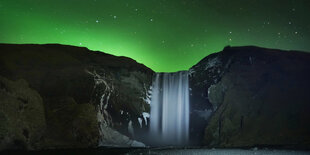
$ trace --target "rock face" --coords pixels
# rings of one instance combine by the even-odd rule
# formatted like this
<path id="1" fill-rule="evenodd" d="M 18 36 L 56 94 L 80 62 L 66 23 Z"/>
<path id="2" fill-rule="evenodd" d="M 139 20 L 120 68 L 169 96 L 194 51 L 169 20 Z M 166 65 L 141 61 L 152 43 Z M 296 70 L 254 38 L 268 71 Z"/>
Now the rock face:
<path id="1" fill-rule="evenodd" d="M 310 54 L 301 52 L 273 50 L 254 47 L 227 47 L 221 52 L 207 57 L 192 68 L 191 84 L 192 88 L 192 101 L 195 110 L 199 107 L 205 108 L 209 113 L 205 123 L 203 143 L 210 147 L 238 147 L 271 146 L 287 148 L 310 148 L 310 97 L 309 93 L 310 83 Z"/>
<path id="2" fill-rule="evenodd" d="M 190 137 L 192 145 L 201 145 L 202 139 L 206 125 L 207 125 L 210 117 L 214 112 L 216 108 L 210 101 L 220 102 L 221 98 L 221 93 L 217 93 L 213 96 L 209 96 L 209 89 L 213 84 L 218 83 L 223 75 L 228 69 L 232 59 L 232 53 L 226 53 L 221 52 L 213 54 L 208 56 L 203 59 L 189 70 L 189 75 L 190 97 L 190 107 L 191 111 L 190 120 Z"/>
<path id="3" fill-rule="evenodd" d="M 0 141 L 0 150 L 7 149 L 34 149 L 39 148 L 41 144 L 40 142 L 43 135 L 46 127 L 46 123 L 44 117 L 44 108 L 42 100 L 38 92 L 30 88 L 28 84 L 25 80 L 21 79 L 17 81 L 12 81 L 0 76 Z"/>
<path id="4" fill-rule="evenodd" d="M 0 74 L 2 83 L 12 83 L 14 89 L 12 92 L 6 89 L 6 85 L 1 83 L 0 136 L 0 149 L 23 147 L 30 149 L 63 148 L 88 147 L 95 147 L 99 145 L 99 141 L 109 141 L 109 136 L 103 135 L 99 130 L 101 125 L 106 125 L 112 130 L 119 133 L 122 136 L 126 135 L 128 139 L 136 138 L 137 139 L 141 138 L 138 133 L 148 130 L 142 114 L 149 111 L 149 91 L 152 81 L 153 71 L 141 64 L 129 58 L 123 57 L 118 57 L 100 52 L 90 51 L 88 49 L 70 46 L 58 45 L 18 45 L 0 44 Z M 130 121 L 135 134 L 130 134 L 127 130 Z M 140 128 L 139 118 L 142 122 L 142 127 Z M 6 107 L 15 108 L 15 109 L 2 108 L 2 106 Z M 31 123 L 37 124 L 33 127 Z M 9 129 L 16 128 L 16 131 Z M 14 110 L 19 111 L 14 114 Z M 23 108 L 27 105 L 27 109 Z M 30 121 L 27 119 L 35 119 Z"/>

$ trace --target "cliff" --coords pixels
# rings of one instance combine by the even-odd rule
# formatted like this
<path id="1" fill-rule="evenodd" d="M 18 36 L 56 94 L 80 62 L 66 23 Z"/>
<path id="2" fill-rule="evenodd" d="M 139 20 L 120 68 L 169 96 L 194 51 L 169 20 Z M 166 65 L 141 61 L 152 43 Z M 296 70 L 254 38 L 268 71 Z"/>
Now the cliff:
<path id="1" fill-rule="evenodd" d="M 309 93 L 310 83 L 310 54 L 296 51 L 285 51 L 252 47 L 226 47 L 223 51 L 210 55 L 191 68 L 190 83 L 192 91 L 191 102 L 194 113 L 191 118 L 197 120 L 192 122 L 193 124 L 203 122 L 206 128 L 198 127 L 192 131 L 199 131 L 197 135 L 205 135 L 202 139 L 203 144 L 210 147 L 248 147 L 261 146 L 287 148 L 310 148 L 310 97 Z M 205 117 L 201 117 L 201 110 L 203 113 Z"/>
<path id="2" fill-rule="evenodd" d="M 143 133 L 147 127 L 143 117 L 143 112 L 149 112 L 148 91 L 152 83 L 152 77 L 154 72 L 150 69 L 129 58 L 123 57 L 119 57 L 99 52 L 77 47 L 51 44 L 47 45 L 20 45 L 0 44 L 0 75 L 1 79 L 0 126 L 0 149 L 15 148 L 40 149 L 55 148 L 96 147 L 99 145 L 110 145 L 131 146 L 138 142 L 129 139 L 139 139 L 139 133 Z M 128 132 L 127 128 L 133 128 L 135 133 Z M 138 121 L 138 117 L 143 120 L 140 126 Z M 14 87 L 11 89 L 6 89 L 9 87 Z"/>

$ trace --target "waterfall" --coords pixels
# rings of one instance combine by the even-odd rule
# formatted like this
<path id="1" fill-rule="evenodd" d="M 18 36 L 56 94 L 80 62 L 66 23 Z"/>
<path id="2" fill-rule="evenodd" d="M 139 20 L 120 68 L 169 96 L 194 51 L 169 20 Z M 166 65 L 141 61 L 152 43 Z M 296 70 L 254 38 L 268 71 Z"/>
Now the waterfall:
<path id="1" fill-rule="evenodd" d="M 150 123 L 150 134 L 154 145 L 186 145 L 188 141 L 189 133 L 189 92 L 188 71 L 181 71 L 174 73 L 157 73 L 153 85 L 151 102 Z"/>

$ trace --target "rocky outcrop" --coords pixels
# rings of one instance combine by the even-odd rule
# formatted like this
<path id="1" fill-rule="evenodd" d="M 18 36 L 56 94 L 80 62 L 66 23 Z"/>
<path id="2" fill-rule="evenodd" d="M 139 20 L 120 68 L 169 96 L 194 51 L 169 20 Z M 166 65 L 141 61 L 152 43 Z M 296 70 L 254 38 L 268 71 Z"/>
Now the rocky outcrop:
<path id="1" fill-rule="evenodd" d="M 37 133 L 41 139 L 39 138 L 40 149 L 51 148 L 56 148 L 97 147 L 100 141 L 108 140 L 106 135 L 102 135 L 103 132 L 99 131 L 101 123 L 106 123 L 110 129 L 129 139 L 141 139 L 139 133 L 143 133 L 147 128 L 143 113 L 149 113 L 149 92 L 152 82 L 153 71 L 141 64 L 129 58 L 123 57 L 119 57 L 78 47 L 51 44 L 47 45 L 20 45 L 0 44 L 0 75 L 10 81 L 24 81 L 29 84 L 29 89 L 33 90 L 40 99 L 43 111 L 41 112 L 32 113 L 33 117 L 42 119 L 44 128 Z M 1 124 L 7 122 L 1 128 L 5 134 L 9 127 L 7 123 L 20 121 L 18 117 L 7 115 L 8 109 L 2 108 Z M 13 99 L 7 104 L 20 104 L 24 99 Z M 20 117 L 25 117 L 25 113 L 17 112 Z M 129 134 L 128 129 L 129 123 L 133 131 Z M 29 129 L 28 136 L 33 134 Z M 12 133 L 13 136 L 19 136 L 19 134 Z M 36 147 L 25 147 L 36 149 Z M 142 120 L 141 127 L 139 120 Z M 98 118 L 98 114 L 103 115 Z M 6 141 L 0 141 L 6 144 Z M 37 141 L 38 137 L 33 141 Z M 4 149 L 9 147 L 1 147 Z"/>
<path id="2" fill-rule="evenodd" d="M 292 51 L 285 51 L 266 49 L 255 47 L 227 47 L 221 52 L 212 55 L 203 60 L 191 69 L 193 73 L 192 78 L 192 89 L 198 92 L 193 92 L 193 96 L 202 94 L 194 104 L 206 106 L 211 113 L 207 119 L 204 133 L 203 144 L 211 147 L 247 147 L 260 146 L 288 148 L 310 148 L 310 96 L 308 92 L 310 85 L 310 55 L 307 53 Z"/>
<path id="3" fill-rule="evenodd" d="M 95 106 L 89 103 L 77 104 L 75 100 L 71 97 L 63 98 L 55 100 L 57 101 L 45 103 L 45 109 L 46 113 L 45 118 L 47 122 L 47 126 L 42 144 L 42 148 L 46 149 L 61 148 L 76 148 L 95 147 L 98 145 L 98 141 L 100 137 L 98 130 L 98 123 L 97 119 Z"/>
<path id="4" fill-rule="evenodd" d="M 234 57 L 232 53 L 226 53 L 220 52 L 218 53 L 212 54 L 208 56 L 203 59 L 198 63 L 189 69 L 189 76 L 190 98 L 190 107 L 191 111 L 190 120 L 190 136 L 192 145 L 201 145 L 203 138 L 204 130 L 208 123 L 210 117 L 216 109 L 216 105 L 211 103 L 210 101 L 214 101 L 215 104 L 221 101 L 221 93 L 214 93 L 214 96 L 210 96 L 209 93 L 210 93 L 209 88 L 214 89 L 218 89 L 212 86 L 212 85 L 219 82 L 226 71 L 229 67 L 233 58 Z"/>
<path id="5" fill-rule="evenodd" d="M 0 76 L 0 150 L 7 149 L 33 149 L 40 148 L 41 144 L 41 140 L 44 134 L 44 130 L 46 129 L 46 122 L 44 118 L 44 108 L 42 100 L 38 92 L 30 88 L 28 84 L 25 80 L 21 79 L 16 81 L 12 81 Z"/>

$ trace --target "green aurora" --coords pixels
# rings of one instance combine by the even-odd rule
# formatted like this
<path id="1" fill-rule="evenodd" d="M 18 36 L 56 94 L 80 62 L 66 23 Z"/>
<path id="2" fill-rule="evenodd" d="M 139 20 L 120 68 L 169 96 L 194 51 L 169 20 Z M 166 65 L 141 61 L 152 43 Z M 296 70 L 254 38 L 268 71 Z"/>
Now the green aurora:
<path id="1" fill-rule="evenodd" d="M 36 43 L 40 44 L 55 43 L 86 47 L 92 50 L 98 50 L 115 55 L 130 57 L 158 72 L 170 72 L 188 69 L 209 54 L 220 51 L 227 45 L 236 46 L 252 45 L 278 49 L 310 51 L 310 22 L 309 18 L 310 10 L 310 0 L 206 0 L 0 0 L 0 43 Z"/>

